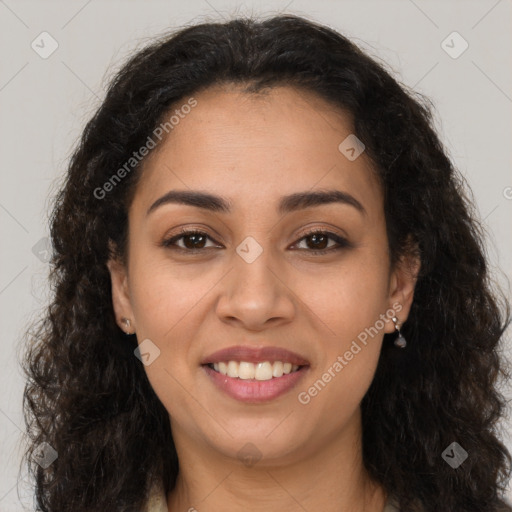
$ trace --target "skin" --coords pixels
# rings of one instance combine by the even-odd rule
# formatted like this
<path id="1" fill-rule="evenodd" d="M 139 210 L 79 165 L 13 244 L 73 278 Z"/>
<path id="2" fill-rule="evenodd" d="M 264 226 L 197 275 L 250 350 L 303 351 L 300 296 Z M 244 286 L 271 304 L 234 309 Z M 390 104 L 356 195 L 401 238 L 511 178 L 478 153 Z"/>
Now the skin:
<path id="1" fill-rule="evenodd" d="M 128 261 L 126 267 L 114 259 L 109 262 L 115 311 L 120 328 L 127 330 L 121 318 L 129 318 L 139 343 L 148 338 L 160 349 L 160 356 L 145 368 L 152 387 L 168 411 L 181 468 L 176 487 L 168 496 L 169 511 L 185 511 L 193 507 L 201 511 L 320 510 L 383 511 L 386 491 L 370 480 L 362 464 L 360 403 L 373 379 L 384 334 L 394 332 L 393 322 L 387 317 L 382 330 L 307 404 L 299 403 L 298 394 L 308 389 L 350 346 L 353 340 L 395 304 L 400 304 L 399 323 L 405 322 L 410 309 L 419 262 L 405 258 L 398 268 L 390 269 L 382 193 L 365 154 L 350 162 L 337 148 L 352 131 L 351 118 L 314 95 L 288 87 L 276 87 L 264 94 L 245 94 L 234 86 L 214 87 L 195 95 L 197 105 L 148 158 L 129 211 Z M 307 372 L 295 388 L 271 402 L 249 405 L 227 396 L 213 385 L 199 363 L 204 357 L 220 349 L 241 344 L 252 346 L 277 346 L 297 352 L 311 362 Z M 350 205 L 337 203 L 317 206 L 280 216 L 275 209 L 281 195 L 321 189 L 335 189 L 348 192 L 364 206 L 365 215 Z M 231 213 L 211 212 L 187 205 L 165 204 L 146 215 L 151 204 L 170 190 L 199 190 L 227 197 L 234 205 Z M 199 255 L 182 254 L 159 244 L 179 232 L 180 227 L 200 229 L 209 235 Z M 304 229 L 315 227 L 346 237 L 353 246 L 323 255 L 313 254 L 319 243 L 304 237 Z M 248 264 L 235 250 L 248 235 L 254 238 L 264 251 L 254 262 Z M 262 458 L 251 466 L 244 465 L 237 454 L 248 442 L 254 444 Z M 193 242 L 183 238 L 176 242 L 180 247 L 194 247 Z M 321 248 L 338 246 L 331 238 Z"/>

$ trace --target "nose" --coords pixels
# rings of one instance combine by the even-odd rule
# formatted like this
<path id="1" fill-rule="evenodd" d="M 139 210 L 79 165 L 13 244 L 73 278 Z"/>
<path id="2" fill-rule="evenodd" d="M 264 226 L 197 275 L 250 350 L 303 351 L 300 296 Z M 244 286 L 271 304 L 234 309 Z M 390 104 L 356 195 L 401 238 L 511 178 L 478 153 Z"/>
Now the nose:
<path id="1" fill-rule="evenodd" d="M 287 279 L 286 263 L 278 264 L 275 260 L 271 262 L 270 251 L 264 250 L 254 261 L 250 262 L 237 254 L 235 255 L 232 269 L 224 279 L 216 306 L 216 313 L 223 322 L 240 324 L 245 330 L 260 331 L 268 328 L 269 324 L 276 326 L 281 323 L 287 323 L 293 320 L 296 309 L 296 299 Z"/>

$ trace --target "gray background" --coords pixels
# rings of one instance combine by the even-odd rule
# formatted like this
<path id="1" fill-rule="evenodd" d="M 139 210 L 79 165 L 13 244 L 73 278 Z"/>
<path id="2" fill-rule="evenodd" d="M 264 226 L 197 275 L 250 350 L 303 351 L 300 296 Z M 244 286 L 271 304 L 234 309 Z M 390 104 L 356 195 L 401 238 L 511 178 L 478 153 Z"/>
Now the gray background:
<path id="1" fill-rule="evenodd" d="M 507 281 L 512 274 L 512 204 L 511 147 L 512 68 L 510 64 L 512 3 L 506 0 L 452 1 L 401 0 L 389 1 L 332 1 L 276 0 L 264 2 L 212 0 L 130 1 L 34 1 L 0 0 L 0 137 L 1 151 L 0 222 L 2 237 L 0 275 L 1 346 L 0 397 L 0 512 L 32 509 L 32 499 L 24 471 L 17 486 L 19 459 L 24 440 L 21 404 L 24 382 L 17 361 L 21 336 L 28 323 L 37 317 L 47 298 L 45 246 L 48 229 L 49 198 L 57 191 L 74 143 L 103 96 L 108 79 L 131 52 L 165 30 L 197 22 L 243 14 L 295 13 L 319 21 L 343 32 L 373 56 L 386 62 L 399 80 L 432 98 L 436 108 L 436 124 L 450 155 L 474 191 L 477 208 L 488 231 L 488 253 L 495 278 L 511 295 Z M 59 43 L 55 52 L 44 60 L 31 46 L 33 40 L 37 44 L 44 30 Z M 511 424 L 508 420 L 501 425 L 508 446 L 512 449 Z M 451 33 L 457 31 L 470 46 L 456 59 L 465 42 Z M 510 388 L 503 391 L 512 398 Z M 45 49 L 51 48 L 46 38 Z"/>

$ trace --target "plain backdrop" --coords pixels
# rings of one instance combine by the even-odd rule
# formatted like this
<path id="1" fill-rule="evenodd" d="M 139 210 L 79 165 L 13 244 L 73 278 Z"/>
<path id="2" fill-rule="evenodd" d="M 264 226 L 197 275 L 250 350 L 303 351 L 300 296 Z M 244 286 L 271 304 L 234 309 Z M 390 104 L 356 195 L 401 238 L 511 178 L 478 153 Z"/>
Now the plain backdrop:
<path id="1" fill-rule="evenodd" d="M 1 162 L 0 211 L 1 240 L 0 291 L 1 330 L 0 413 L 0 512 L 33 510 L 32 495 L 23 470 L 18 482 L 19 459 L 24 445 L 22 399 L 24 382 L 17 358 L 23 332 L 30 321 L 37 318 L 48 297 L 46 251 L 49 204 L 64 174 L 70 153 L 89 117 L 103 99 L 106 83 L 128 55 L 162 32 L 188 24 L 228 18 L 236 15 L 294 13 L 326 24 L 347 35 L 375 58 L 385 61 L 395 78 L 431 98 L 435 106 L 436 126 L 453 160 L 474 191 L 477 208 L 488 232 L 488 255 L 495 278 L 510 296 L 508 281 L 512 273 L 512 178 L 511 173 L 512 111 L 512 3 L 506 0 L 454 1 L 398 0 L 392 1 L 276 0 L 263 2 L 214 0 L 160 1 L 36 1 L 0 0 L 0 126 Z M 508 447 L 512 449 L 510 419 L 501 425 Z M 43 55 L 58 45 L 52 55 Z M 505 348 L 510 356 L 510 344 Z"/>

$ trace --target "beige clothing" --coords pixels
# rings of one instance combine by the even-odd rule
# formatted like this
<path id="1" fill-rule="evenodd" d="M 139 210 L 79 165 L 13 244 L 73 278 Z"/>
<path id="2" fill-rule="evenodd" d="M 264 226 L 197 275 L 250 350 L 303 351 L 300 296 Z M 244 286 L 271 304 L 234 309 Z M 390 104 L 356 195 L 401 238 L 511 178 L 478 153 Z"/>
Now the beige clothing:
<path id="1" fill-rule="evenodd" d="M 162 487 L 156 486 L 152 490 L 150 497 L 148 501 L 147 508 L 145 512 L 168 512 L 167 499 L 164 491 Z M 383 512 L 400 512 L 396 502 L 393 498 L 389 498 L 387 502 Z M 194 510 L 191 506 L 192 512 Z"/>

